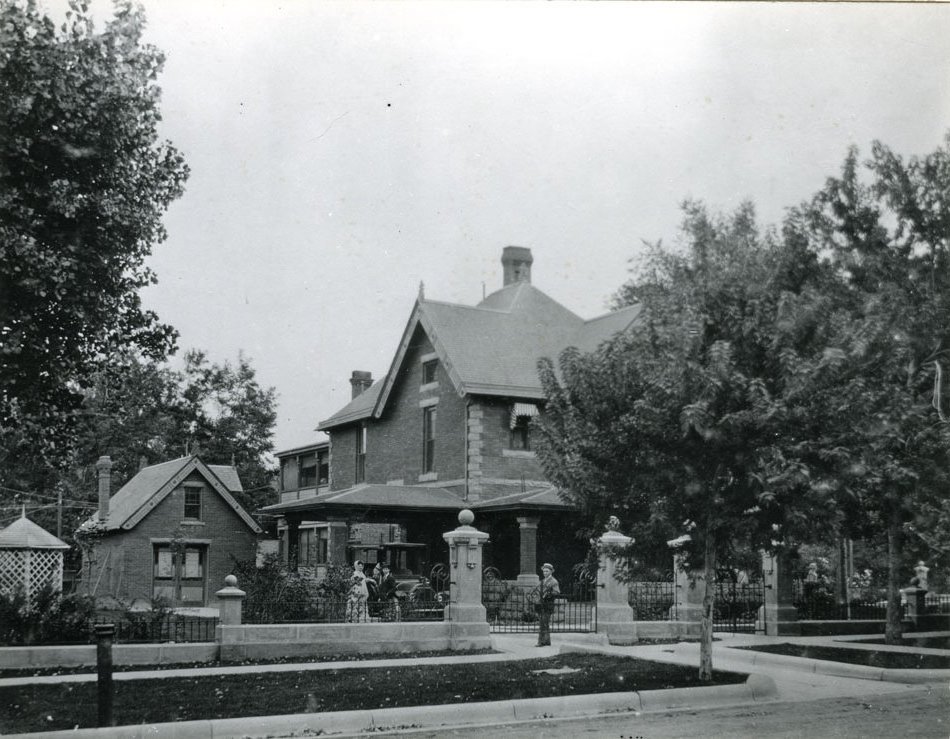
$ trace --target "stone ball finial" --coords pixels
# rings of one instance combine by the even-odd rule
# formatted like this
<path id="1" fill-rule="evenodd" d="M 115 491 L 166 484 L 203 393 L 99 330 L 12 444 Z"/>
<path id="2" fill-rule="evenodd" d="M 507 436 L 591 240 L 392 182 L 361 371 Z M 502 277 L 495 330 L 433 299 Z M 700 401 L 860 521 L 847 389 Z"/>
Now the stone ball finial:
<path id="1" fill-rule="evenodd" d="M 458 519 L 459 523 L 463 526 L 471 526 L 474 521 L 475 516 L 471 510 L 467 509 L 462 509 L 458 515 Z"/>
<path id="2" fill-rule="evenodd" d="M 620 521 L 617 516 L 611 515 L 609 518 L 605 528 L 608 531 L 619 531 L 620 527 Z"/>
<path id="3" fill-rule="evenodd" d="M 236 576 L 232 574 L 228 574 L 224 580 L 225 586 L 235 588 L 233 587 L 237 587 L 238 581 Z"/>

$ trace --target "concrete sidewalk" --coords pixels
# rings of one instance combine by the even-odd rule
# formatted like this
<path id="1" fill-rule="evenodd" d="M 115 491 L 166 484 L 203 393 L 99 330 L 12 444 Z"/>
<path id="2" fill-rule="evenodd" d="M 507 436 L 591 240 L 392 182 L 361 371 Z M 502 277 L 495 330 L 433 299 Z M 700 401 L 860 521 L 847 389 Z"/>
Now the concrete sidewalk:
<path id="1" fill-rule="evenodd" d="M 182 737 L 216 739 L 220 737 L 298 736 L 304 733 L 360 734 L 408 727 L 438 729 L 454 726 L 478 726 L 553 718 L 572 718 L 624 712 L 637 713 L 751 704 L 769 700 L 807 701 L 833 697 L 852 697 L 911 690 L 917 686 L 852 675 L 839 675 L 816 670 L 813 661 L 787 657 L 785 663 L 758 661 L 764 653 L 734 649 L 738 646 L 793 641 L 813 644 L 836 641 L 835 637 L 788 638 L 719 634 L 713 648 L 714 669 L 752 674 L 748 682 L 737 685 L 449 705 L 212 720 L 31 734 L 32 739 L 83 739 L 88 736 L 109 739 Z M 148 679 L 203 675 L 357 668 L 383 666 L 510 661 L 582 651 L 644 658 L 656 661 L 698 666 L 699 644 L 686 642 L 621 647 L 608 645 L 599 635 L 553 634 L 551 647 L 537 647 L 535 634 L 493 635 L 492 641 L 499 654 L 380 660 L 202 668 L 115 673 L 115 680 Z M 95 681 L 95 674 L 30 678 L 7 678 L 1 684 Z M 942 676 L 934 681 L 947 682 Z"/>

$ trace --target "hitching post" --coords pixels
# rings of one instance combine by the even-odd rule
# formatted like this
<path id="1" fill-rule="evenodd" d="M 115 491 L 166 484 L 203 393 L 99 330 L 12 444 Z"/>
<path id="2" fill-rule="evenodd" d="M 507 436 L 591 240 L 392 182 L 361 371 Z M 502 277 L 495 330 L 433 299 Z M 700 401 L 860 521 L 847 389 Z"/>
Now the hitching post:
<path id="1" fill-rule="evenodd" d="M 97 688 L 98 710 L 98 727 L 109 727 L 114 725 L 113 716 L 113 676 L 112 647 L 115 630 L 115 624 L 96 624 L 95 629 L 97 644 Z"/>

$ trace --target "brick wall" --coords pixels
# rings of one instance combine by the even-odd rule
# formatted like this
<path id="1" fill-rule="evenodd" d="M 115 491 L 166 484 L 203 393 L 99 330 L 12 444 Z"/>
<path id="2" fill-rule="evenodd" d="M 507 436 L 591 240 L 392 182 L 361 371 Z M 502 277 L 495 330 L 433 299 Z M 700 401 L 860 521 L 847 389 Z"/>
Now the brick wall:
<path id="1" fill-rule="evenodd" d="M 195 471 L 184 482 L 203 483 L 201 522 L 185 522 L 184 517 L 184 490 L 182 484 L 175 489 L 131 531 L 110 535 L 97 547 L 96 564 L 86 580 L 90 593 L 98 580 L 97 595 L 112 595 L 125 601 L 140 597 L 148 599 L 152 597 L 153 575 L 153 539 L 171 539 L 180 525 L 187 541 L 208 542 L 205 572 L 205 603 L 215 605 L 214 593 L 223 586 L 224 577 L 233 571 L 232 555 L 239 560 L 255 557 L 257 536 L 218 493 Z"/>
<path id="2" fill-rule="evenodd" d="M 510 423 L 511 399 L 478 398 L 470 410 L 469 431 L 469 455 L 471 490 L 473 497 L 483 498 L 489 497 L 488 488 L 482 488 L 480 482 L 492 480 L 510 480 L 520 482 L 522 475 L 526 481 L 544 481 L 543 471 L 533 452 L 514 451 L 510 449 Z"/>
<path id="3" fill-rule="evenodd" d="M 380 421 L 369 421 L 366 456 L 366 482 L 383 484 L 400 479 L 404 485 L 415 485 L 422 481 L 442 482 L 464 478 L 465 468 L 465 400 L 458 396 L 443 366 L 438 366 L 435 384 L 422 388 L 422 358 L 435 351 L 420 327 L 414 336 L 402 367 L 402 371 L 393 388 L 385 411 Z M 331 489 L 338 490 L 352 486 L 355 481 L 355 460 L 357 424 L 331 430 Z M 435 478 L 423 477 L 423 410 L 419 403 L 436 398 Z"/>

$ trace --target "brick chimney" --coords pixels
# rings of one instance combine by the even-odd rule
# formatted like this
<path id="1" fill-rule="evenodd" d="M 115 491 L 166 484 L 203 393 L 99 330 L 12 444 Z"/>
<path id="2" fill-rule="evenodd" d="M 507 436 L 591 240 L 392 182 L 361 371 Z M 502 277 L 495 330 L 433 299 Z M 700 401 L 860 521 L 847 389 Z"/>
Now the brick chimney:
<path id="1" fill-rule="evenodd" d="M 109 503 L 111 491 L 111 471 L 113 464 L 109 456 L 100 456 L 96 463 L 96 467 L 98 474 L 98 488 L 99 520 L 104 522 L 107 519 L 109 511 Z"/>
<path id="2" fill-rule="evenodd" d="M 355 398 L 369 388 L 373 383 L 372 375 L 371 372 L 363 371 L 353 371 L 350 381 L 352 388 L 352 398 Z"/>
<path id="3" fill-rule="evenodd" d="M 503 287 L 521 281 L 531 283 L 531 266 L 533 262 L 533 257 L 529 248 L 516 246 L 506 246 L 503 250 L 502 258 L 503 272 Z"/>

